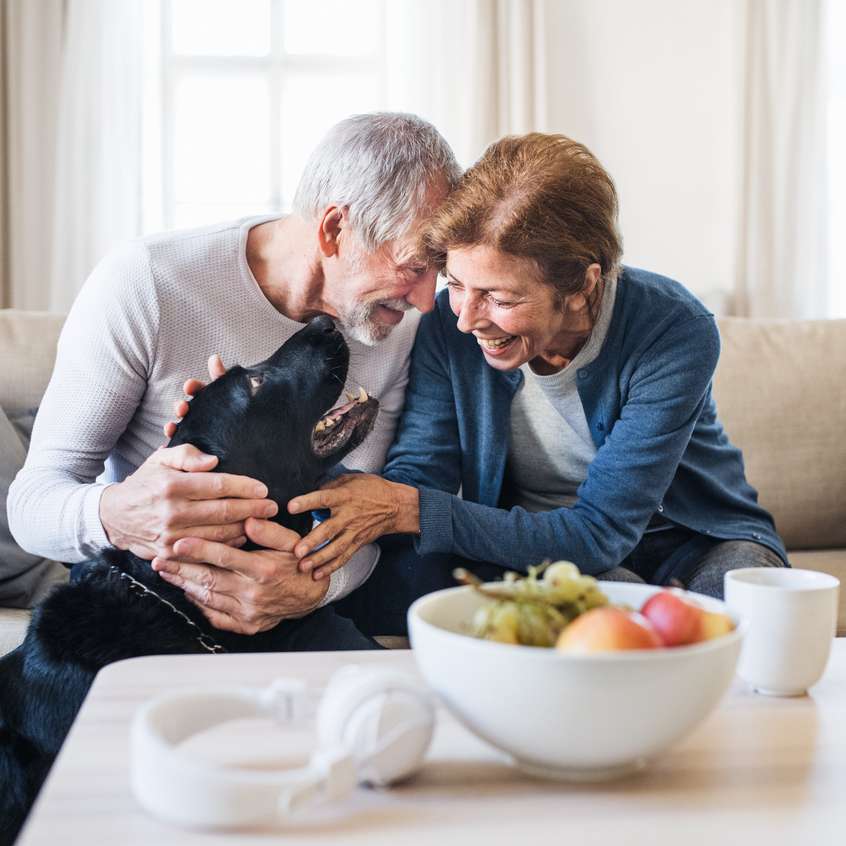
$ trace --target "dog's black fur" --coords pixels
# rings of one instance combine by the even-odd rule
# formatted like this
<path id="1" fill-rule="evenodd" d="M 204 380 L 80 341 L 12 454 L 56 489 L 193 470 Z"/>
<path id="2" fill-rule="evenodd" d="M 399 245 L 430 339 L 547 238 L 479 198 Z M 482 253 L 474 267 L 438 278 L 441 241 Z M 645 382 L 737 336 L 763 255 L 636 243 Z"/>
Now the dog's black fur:
<path id="1" fill-rule="evenodd" d="M 56 588 L 35 610 L 23 645 L 0 660 L 0 844 L 12 843 L 98 670 L 113 661 L 142 655 L 205 652 L 191 626 L 159 601 L 139 594 L 120 573 L 127 573 L 169 601 L 230 651 L 257 651 L 273 648 L 273 631 L 249 637 L 212 630 L 197 608 L 185 600 L 182 592 L 161 580 L 147 562 L 127 552 L 112 550 L 83 566 L 75 582 Z M 317 435 L 314 426 L 338 399 L 346 378 L 349 361 L 348 346 L 329 318 L 317 317 L 265 361 L 250 368 L 236 366 L 197 394 L 169 446 L 189 443 L 220 459 L 215 471 L 245 475 L 263 481 L 280 509 L 275 521 L 304 534 L 310 527 L 310 515 L 289 515 L 285 506 L 292 497 L 315 489 L 319 478 L 368 435 L 379 408 L 374 398 L 354 405 L 337 425 Z"/>

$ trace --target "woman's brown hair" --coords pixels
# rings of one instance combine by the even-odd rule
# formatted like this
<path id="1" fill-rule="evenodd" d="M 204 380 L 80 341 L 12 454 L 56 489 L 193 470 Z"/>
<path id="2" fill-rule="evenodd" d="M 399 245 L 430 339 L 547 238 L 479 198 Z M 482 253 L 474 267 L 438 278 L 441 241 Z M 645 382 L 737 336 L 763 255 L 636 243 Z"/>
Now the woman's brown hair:
<path id="1" fill-rule="evenodd" d="M 424 248 L 430 259 L 443 268 L 448 248 L 487 245 L 510 255 L 534 260 L 543 280 L 554 287 L 561 297 L 583 290 L 587 266 L 598 263 L 604 280 L 617 276 L 623 244 L 617 228 L 618 202 L 614 183 L 600 163 L 585 146 L 562 135 L 535 133 L 522 136 L 507 136 L 488 147 L 481 159 L 464 174 L 455 190 L 433 216 L 422 233 Z"/>

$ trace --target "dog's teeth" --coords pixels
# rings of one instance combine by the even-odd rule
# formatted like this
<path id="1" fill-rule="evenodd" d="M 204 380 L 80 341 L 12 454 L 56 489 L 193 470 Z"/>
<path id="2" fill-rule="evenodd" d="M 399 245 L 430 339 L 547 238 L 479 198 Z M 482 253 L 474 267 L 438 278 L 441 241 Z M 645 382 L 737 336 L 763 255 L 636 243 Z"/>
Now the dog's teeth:
<path id="1" fill-rule="evenodd" d="M 361 403 L 365 403 L 368 399 L 368 395 L 364 388 L 360 386 L 359 390 L 358 401 Z"/>
<path id="2" fill-rule="evenodd" d="M 317 432 L 321 432 L 325 429 L 325 425 L 324 421 L 320 420 L 316 425 L 315 430 Z"/>
<path id="3" fill-rule="evenodd" d="M 351 402 L 356 401 L 356 397 L 351 393 L 349 392 L 345 392 L 345 393 L 347 400 Z"/>

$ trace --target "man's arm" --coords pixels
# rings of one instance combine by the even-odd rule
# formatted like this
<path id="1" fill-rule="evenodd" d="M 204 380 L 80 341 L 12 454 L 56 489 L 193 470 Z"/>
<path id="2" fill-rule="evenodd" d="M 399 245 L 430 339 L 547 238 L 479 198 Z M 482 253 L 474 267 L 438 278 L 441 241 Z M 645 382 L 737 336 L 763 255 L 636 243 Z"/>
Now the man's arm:
<path id="1" fill-rule="evenodd" d="M 103 470 L 105 459 L 127 426 L 143 394 L 158 326 L 158 308 L 154 298 L 142 294 L 145 288 L 152 290 L 144 246 L 133 244 L 111 253 L 98 265 L 84 285 L 67 318 L 60 337 L 54 371 L 39 408 L 25 465 L 10 487 L 8 506 L 10 530 L 20 546 L 35 554 L 69 563 L 85 560 L 110 544 L 99 517 L 100 498 L 105 485 L 94 481 Z"/>
<path id="2" fill-rule="evenodd" d="M 105 460 L 127 428 L 147 388 L 158 344 L 158 304 L 145 245 L 136 242 L 118 249 L 105 258 L 87 280 L 68 317 L 59 342 L 55 367 L 36 419 L 27 460 L 10 487 L 8 505 L 10 530 L 20 546 L 34 554 L 68 563 L 86 560 L 110 545 L 129 550 L 143 557 L 170 554 L 173 541 L 187 535 L 237 543 L 243 532 L 243 520 L 249 516 L 266 517 L 276 514 L 276 505 L 266 500 L 266 486 L 244 477 L 184 471 L 209 471 L 218 461 L 187 445 L 154 453 L 135 472 L 121 483 L 110 485 L 94 482 L 104 468 Z"/>

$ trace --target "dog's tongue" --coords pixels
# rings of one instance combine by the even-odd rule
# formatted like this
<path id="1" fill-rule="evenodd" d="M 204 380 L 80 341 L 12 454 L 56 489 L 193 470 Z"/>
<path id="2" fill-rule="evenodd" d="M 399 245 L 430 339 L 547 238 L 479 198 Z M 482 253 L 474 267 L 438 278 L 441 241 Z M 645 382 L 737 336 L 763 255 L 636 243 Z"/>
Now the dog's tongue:
<path id="1" fill-rule="evenodd" d="M 345 404 L 334 408 L 327 412 L 326 417 L 342 415 L 358 404 L 358 400 L 354 400 Z"/>
<path id="2" fill-rule="evenodd" d="M 343 416 L 356 406 L 366 403 L 369 398 L 367 393 L 364 388 L 360 388 L 358 396 L 354 396 L 348 393 L 347 394 L 349 401 L 342 405 L 333 408 L 321 417 L 315 428 L 315 432 L 320 432 L 327 428 L 331 428 Z"/>

